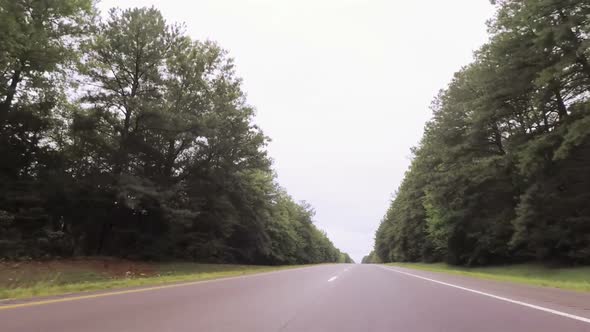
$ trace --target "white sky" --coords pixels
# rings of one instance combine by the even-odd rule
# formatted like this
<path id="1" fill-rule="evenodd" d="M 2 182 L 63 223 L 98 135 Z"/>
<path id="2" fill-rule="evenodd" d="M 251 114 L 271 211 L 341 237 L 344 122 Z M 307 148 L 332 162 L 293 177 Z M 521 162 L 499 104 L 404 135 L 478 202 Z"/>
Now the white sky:
<path id="1" fill-rule="evenodd" d="M 272 140 L 269 149 L 280 184 L 297 200 L 306 200 L 316 208 L 316 223 L 340 249 L 350 254 L 357 263 L 372 249 L 374 233 L 410 162 L 410 148 L 418 143 L 425 123 L 430 117 L 429 105 L 435 94 L 449 82 L 454 72 L 471 61 L 474 50 L 487 40 L 485 22 L 495 11 L 487 0 L 138 0 L 103 0 L 98 8 L 152 6 L 159 8 L 169 22 L 185 22 L 188 33 L 194 38 L 215 40 L 235 58 L 238 73 L 243 79 L 249 103 L 257 108 L 256 122 Z"/>

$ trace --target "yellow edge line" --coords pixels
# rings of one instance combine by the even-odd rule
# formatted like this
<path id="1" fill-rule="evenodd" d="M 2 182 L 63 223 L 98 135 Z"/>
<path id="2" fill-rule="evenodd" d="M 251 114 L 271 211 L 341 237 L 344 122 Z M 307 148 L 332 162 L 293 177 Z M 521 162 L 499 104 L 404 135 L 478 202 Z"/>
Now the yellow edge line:
<path id="1" fill-rule="evenodd" d="M 39 301 L 0 306 L 0 311 L 5 310 L 26 307 L 36 306 L 48 304 L 73 301 L 87 299 L 97 298 L 110 296 L 144 292 L 162 289 L 173 288 L 193 285 L 203 283 L 204 283 L 251 277 L 274 273 L 285 272 L 301 268 L 288 268 L 283 270 L 254 273 L 247 275 L 228 277 L 223 277 L 211 279 L 180 283 L 168 285 L 157 286 L 135 289 L 109 292 L 105 293 L 86 295 Z M 308 267 L 301 267 L 306 268 Z"/>

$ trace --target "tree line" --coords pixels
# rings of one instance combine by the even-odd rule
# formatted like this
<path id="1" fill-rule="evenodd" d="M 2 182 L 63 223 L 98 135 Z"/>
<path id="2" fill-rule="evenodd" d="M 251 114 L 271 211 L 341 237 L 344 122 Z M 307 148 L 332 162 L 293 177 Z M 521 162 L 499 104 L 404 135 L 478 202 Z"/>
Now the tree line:
<path id="1" fill-rule="evenodd" d="M 374 253 L 366 257 L 366 262 L 417 261 L 441 261 L 461 265 L 480 265 L 527 261 L 539 261 L 563 264 L 590 264 L 590 2 L 577 0 L 492 0 L 498 11 L 488 24 L 490 40 L 476 52 L 474 61 L 457 72 L 448 87 L 440 92 L 432 104 L 433 118 L 426 124 L 424 134 L 418 146 L 412 150 L 414 158 L 376 233 Z"/>
<path id="2" fill-rule="evenodd" d="M 376 257 L 375 251 L 373 249 L 370 253 L 362 258 L 361 264 L 365 264 L 382 263 L 382 262 L 377 255 Z"/>
<path id="3" fill-rule="evenodd" d="M 206 262 L 232 262 L 266 264 L 288 264 L 351 261 L 350 257 L 336 248 L 323 232 L 313 224 L 314 211 L 308 204 L 295 202 L 277 183 L 265 147 L 269 140 L 253 122 L 254 110 L 247 102 L 231 58 L 215 42 L 194 40 L 185 34 L 181 25 L 168 23 L 156 8 L 113 9 L 105 16 L 99 15 L 92 0 L 0 0 L 0 257 L 11 259 L 100 255 L 144 259 L 182 259 Z"/>

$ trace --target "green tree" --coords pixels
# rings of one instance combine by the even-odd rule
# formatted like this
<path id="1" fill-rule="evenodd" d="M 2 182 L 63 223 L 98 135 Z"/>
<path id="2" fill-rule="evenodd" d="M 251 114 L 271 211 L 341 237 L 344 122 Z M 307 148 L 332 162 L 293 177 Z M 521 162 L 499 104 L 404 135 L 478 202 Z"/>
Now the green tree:
<path id="1" fill-rule="evenodd" d="M 247 102 L 231 58 L 215 42 L 199 42 L 187 37 L 178 26 L 167 23 L 156 8 L 114 9 L 104 18 L 96 17 L 92 1 L 0 1 L 0 64 L 3 74 L 0 86 L 0 151 L 3 155 L 0 173 L 0 247 L 3 257 L 105 255 L 142 259 L 188 259 L 198 261 L 285 264 L 349 261 L 312 222 L 313 210 L 306 204 L 296 204 L 277 184 L 265 149 L 268 139 L 253 122 L 254 110 Z"/>
<path id="2" fill-rule="evenodd" d="M 582 1 L 532 0 L 495 1 L 498 15 L 489 23 L 490 41 L 476 52 L 474 62 L 457 72 L 452 82 L 433 102 L 433 119 L 428 123 L 421 143 L 414 151 L 414 159 L 376 234 L 375 253 L 383 261 L 445 260 L 450 263 L 467 265 L 501 263 L 515 260 L 534 259 L 581 263 L 588 262 L 587 257 L 590 213 L 587 208 L 586 178 L 590 165 L 587 158 L 590 144 L 589 131 L 588 76 L 588 21 L 590 5 Z"/>
<path id="3" fill-rule="evenodd" d="M 88 29 L 88 23 L 94 14 L 91 0 L 56 0 L 48 1 L 2 0 L 0 6 L 0 153 L 0 211 L 3 233 L 0 250 L 10 257 L 30 254 L 41 255 L 40 247 L 51 255 L 51 244 L 62 241 L 63 226 L 48 205 L 53 191 L 50 185 L 53 179 L 61 178 L 65 171 L 59 149 L 64 141 L 65 116 L 69 107 L 66 97 L 67 77 L 79 56 L 77 45 Z"/>

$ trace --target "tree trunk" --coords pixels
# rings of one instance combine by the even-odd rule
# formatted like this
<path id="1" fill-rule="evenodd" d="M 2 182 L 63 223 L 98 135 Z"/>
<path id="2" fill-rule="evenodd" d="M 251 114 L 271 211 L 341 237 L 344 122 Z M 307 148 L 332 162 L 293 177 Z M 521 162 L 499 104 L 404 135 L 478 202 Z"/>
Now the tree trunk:
<path id="1" fill-rule="evenodd" d="M 7 94 L 1 108 L 3 113 L 8 112 L 12 104 L 12 102 L 16 93 L 18 84 L 20 82 L 21 78 L 21 71 L 22 70 L 19 69 L 15 70 L 11 78 L 11 82 L 7 91 Z"/>
<path id="2" fill-rule="evenodd" d="M 493 125 L 494 137 L 494 139 L 495 143 L 499 150 L 502 155 L 506 154 L 505 153 L 505 149 L 504 151 L 502 140 L 502 136 L 498 126 L 495 122 Z"/>
<path id="3" fill-rule="evenodd" d="M 577 61 L 582 67 L 584 74 L 588 77 L 586 78 L 590 79 L 590 64 L 589 64 L 587 59 L 582 55 L 583 56 L 578 55 L 577 57 Z"/>
<path id="4" fill-rule="evenodd" d="M 176 154 L 175 147 L 175 141 L 176 140 L 172 139 L 168 141 L 168 150 L 165 158 L 164 171 L 164 175 L 167 179 L 168 180 L 172 175 L 172 170 L 174 165 L 175 155 Z"/>
<path id="5" fill-rule="evenodd" d="M 564 121 L 568 114 L 567 111 L 564 101 L 560 92 L 559 89 L 554 89 L 554 91 L 556 98 L 557 102 L 558 114 L 560 122 Z"/>
<path id="6" fill-rule="evenodd" d="M 123 127 L 121 131 L 121 135 L 118 148 L 116 152 L 114 169 L 113 172 L 114 174 L 118 175 L 122 174 L 127 167 L 128 151 L 128 144 L 130 125 L 131 111 L 128 109 L 126 109 L 124 123 Z"/>
<path id="7" fill-rule="evenodd" d="M 586 75 L 589 80 L 590 78 L 590 65 L 588 61 L 584 55 L 579 53 L 578 49 L 579 50 L 582 44 L 582 42 L 571 28 L 567 28 L 566 31 L 567 37 L 573 45 L 573 47 L 561 48 L 568 53 L 575 56 L 576 61 L 582 68 L 582 72 Z M 566 24 L 569 19 L 569 16 L 565 14 L 561 9 L 559 15 L 562 21 L 562 24 Z"/>
<path id="8" fill-rule="evenodd" d="M 97 245 L 96 255 L 99 256 L 103 253 L 104 247 L 107 240 L 110 235 L 112 227 L 112 224 L 109 222 L 103 222 L 101 230 L 98 241 L 98 247 Z"/>

